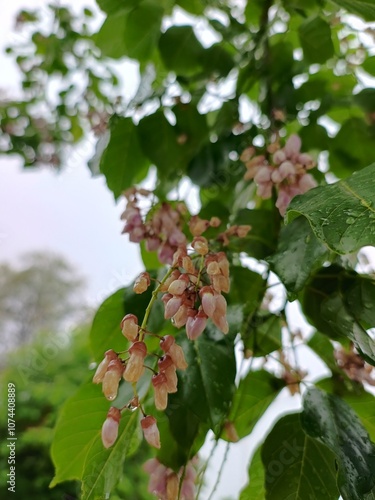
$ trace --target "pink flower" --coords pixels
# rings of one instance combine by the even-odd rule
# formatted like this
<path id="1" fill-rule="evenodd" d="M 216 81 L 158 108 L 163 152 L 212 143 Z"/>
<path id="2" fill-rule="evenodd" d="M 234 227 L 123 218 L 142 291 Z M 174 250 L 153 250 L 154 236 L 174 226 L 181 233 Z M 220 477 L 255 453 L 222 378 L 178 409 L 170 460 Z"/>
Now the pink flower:
<path id="1" fill-rule="evenodd" d="M 150 445 L 156 448 L 160 449 L 160 434 L 157 425 L 156 419 L 152 416 L 148 415 L 141 419 L 141 425 L 145 439 Z"/>
<path id="2" fill-rule="evenodd" d="M 119 409 L 112 406 L 107 413 L 107 417 L 104 423 L 103 422 L 102 430 L 101 434 L 102 442 L 105 448 L 108 448 L 112 446 L 116 440 L 118 436 L 118 432 L 119 422 L 121 417 L 121 413 Z"/>
<path id="3" fill-rule="evenodd" d="M 134 342 L 129 349 L 130 357 L 126 365 L 126 368 L 123 376 L 126 381 L 134 383 L 138 381 L 142 374 L 144 369 L 143 365 L 144 359 L 147 354 L 147 348 L 145 342 Z"/>
<path id="4" fill-rule="evenodd" d="M 288 139 L 283 149 L 288 159 L 296 159 L 296 158 L 300 151 L 301 145 L 301 140 L 299 136 L 295 134 L 292 134 Z"/>
<path id="5" fill-rule="evenodd" d="M 138 319 L 135 315 L 131 314 L 127 314 L 123 319 L 121 323 L 121 329 L 123 334 L 128 340 L 132 342 L 137 338 L 139 330 L 138 323 Z"/>

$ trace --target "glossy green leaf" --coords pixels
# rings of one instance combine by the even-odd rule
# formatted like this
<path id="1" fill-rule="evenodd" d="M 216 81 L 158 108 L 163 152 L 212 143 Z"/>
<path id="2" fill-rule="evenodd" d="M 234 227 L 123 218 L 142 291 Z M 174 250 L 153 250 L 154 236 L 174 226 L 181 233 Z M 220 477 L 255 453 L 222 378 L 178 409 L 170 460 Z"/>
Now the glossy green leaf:
<path id="1" fill-rule="evenodd" d="M 301 419 L 304 430 L 313 438 L 326 445 L 335 455 L 338 466 L 338 486 L 344 500 L 362 500 L 364 494 L 369 492 L 375 486 L 375 445 L 371 442 L 368 434 L 355 413 L 343 400 L 334 395 L 328 394 L 316 388 L 311 388 L 305 393 L 303 402 L 304 410 Z"/>
<path id="2" fill-rule="evenodd" d="M 329 150 L 329 158 L 330 168 L 335 175 L 340 177 L 344 177 L 356 170 L 358 170 L 373 162 L 373 145 L 375 136 L 374 129 L 367 124 L 363 118 L 353 117 L 348 119 L 344 122 L 336 136 L 330 141 Z"/>
<path id="3" fill-rule="evenodd" d="M 150 60 L 158 42 L 160 35 L 160 29 L 164 11 L 162 6 L 159 1 L 144 0 L 137 4 L 135 8 L 129 12 L 126 21 L 124 34 L 124 38 L 128 56 L 142 62 Z"/>
<path id="4" fill-rule="evenodd" d="M 100 170 L 105 175 L 108 187 L 114 194 L 115 198 L 119 197 L 123 191 L 130 187 L 135 183 L 143 179 L 147 173 L 149 162 L 141 150 L 138 138 L 137 128 L 133 123 L 132 118 L 126 118 L 116 117 L 112 119 L 110 127 L 110 139 L 107 147 L 104 151 L 100 163 Z"/>
<path id="5" fill-rule="evenodd" d="M 300 215 L 306 216 L 316 236 L 324 242 L 334 251 L 341 254 L 351 253 L 366 245 L 375 245 L 375 191 L 373 187 L 373 180 L 375 173 L 375 164 L 354 173 L 348 178 L 331 185 L 315 188 L 301 196 L 295 197 L 288 208 L 286 218 L 287 224 Z"/>
<path id="6" fill-rule="evenodd" d="M 345 305 L 344 301 L 345 299 L 339 294 L 334 294 L 326 300 L 322 307 L 322 316 L 325 321 L 327 321 L 333 330 L 347 337 L 352 341 L 362 357 L 368 362 L 373 365 L 375 365 L 375 342 L 372 338 L 358 323 Z"/>
<path id="7" fill-rule="evenodd" d="M 117 12 L 121 10 L 129 10 L 135 7 L 137 4 L 139 0 L 123 0 L 119 3 L 118 0 L 97 0 L 97 3 L 102 10 L 109 14 L 111 14 Z"/>
<path id="8" fill-rule="evenodd" d="M 228 419 L 234 426 L 240 439 L 251 433 L 255 425 L 278 395 L 283 387 L 285 386 L 284 382 L 264 370 L 250 371 L 246 377 L 241 380 L 234 397 L 230 413 Z"/>
<path id="9" fill-rule="evenodd" d="M 202 423 L 208 423 L 215 433 L 219 432 L 220 426 L 228 413 L 234 390 L 234 382 L 236 370 L 233 341 L 219 333 L 216 338 L 210 334 L 208 330 L 194 343 L 183 337 L 181 343 L 189 366 L 186 371 L 180 372 L 180 378 L 182 382 L 183 399 L 187 402 L 187 407 Z"/>
<path id="10" fill-rule="evenodd" d="M 342 371 L 338 368 L 336 360 L 333 353 L 334 347 L 330 340 L 324 335 L 316 331 L 307 344 L 324 362 L 327 366 L 332 372 Z"/>
<path id="11" fill-rule="evenodd" d="M 172 108 L 172 112 L 175 114 L 176 120 L 175 129 L 180 142 L 188 157 L 192 157 L 208 139 L 209 132 L 206 120 L 206 116 L 198 112 L 197 108 L 190 103 L 188 104 L 179 103 Z"/>
<path id="12" fill-rule="evenodd" d="M 94 35 L 94 41 L 101 51 L 103 56 L 117 59 L 125 56 L 127 48 L 126 48 L 124 36 L 125 27 L 128 13 L 125 11 L 120 11 L 108 16 L 105 20 L 99 31 Z"/>
<path id="13" fill-rule="evenodd" d="M 160 53 L 164 63 L 168 69 L 173 71 L 178 75 L 190 76 L 198 72 L 201 68 L 201 59 L 204 49 L 196 37 L 192 26 L 172 26 L 160 37 L 159 46 Z"/>
<path id="14" fill-rule="evenodd" d="M 302 289 L 312 272 L 323 264 L 329 253 L 327 246 L 316 237 L 307 221 L 304 217 L 299 217 L 281 229 L 278 245 L 276 253 L 267 259 L 271 266 L 271 269 L 277 274 L 288 291 L 294 294 Z"/>
<path id="15" fill-rule="evenodd" d="M 118 290 L 104 301 L 98 309 L 94 318 L 90 333 L 90 341 L 91 347 L 95 360 L 100 361 L 103 357 L 106 350 L 111 349 L 119 352 L 125 349 L 128 342 L 121 333 L 120 324 L 122 319 L 126 314 L 131 313 L 137 316 L 139 324 L 141 324 L 146 308 L 151 298 L 152 287 L 142 294 L 134 294 L 132 286 Z"/>
<path id="16" fill-rule="evenodd" d="M 253 356 L 257 357 L 261 356 L 265 356 L 281 348 L 282 344 L 282 334 L 281 330 L 282 326 L 281 318 L 278 316 L 273 314 L 263 313 L 260 311 L 252 317 L 250 322 L 245 320 L 242 325 L 241 333 L 245 349 L 251 352 Z"/>
<path id="17" fill-rule="evenodd" d="M 375 21 L 375 0 L 333 0 L 334 3 L 348 11 L 350 13 L 358 15 L 367 21 Z"/>
<path id="18" fill-rule="evenodd" d="M 362 388 L 359 388 L 356 392 L 352 392 L 344 395 L 343 398 L 354 410 L 361 420 L 363 424 L 368 432 L 372 441 L 375 442 L 375 414 L 374 410 L 375 406 L 375 399 L 374 395 L 367 392 Z"/>
<path id="19" fill-rule="evenodd" d="M 321 332 L 334 339 L 345 337 L 351 340 L 364 358 L 371 364 L 375 364 L 375 343 L 360 324 L 362 311 L 366 313 L 369 308 L 365 308 L 360 295 L 355 296 L 351 295 L 351 303 L 347 303 L 346 296 L 347 289 L 352 290 L 353 283 L 360 287 L 360 283 L 364 279 L 353 272 L 349 273 L 336 265 L 321 269 L 307 285 L 303 295 L 302 302 L 303 311 L 311 323 Z"/>
<path id="20" fill-rule="evenodd" d="M 245 238 L 232 239 L 228 248 L 238 251 L 246 252 L 250 256 L 259 259 L 265 259 L 276 251 L 278 231 L 278 220 L 275 216 L 274 212 L 262 209 L 251 209 L 244 208 L 237 213 L 234 220 L 234 224 L 243 225 L 250 225 L 251 229 Z"/>
<path id="21" fill-rule="evenodd" d="M 105 56 L 113 58 L 120 58 L 126 56 L 137 59 L 142 62 L 150 59 L 156 47 L 160 34 L 160 28 L 164 10 L 160 3 L 150 0 L 143 0 L 140 2 L 132 2 L 132 5 L 124 5 L 124 9 L 116 8 L 113 4 L 108 7 L 111 13 L 104 22 L 101 28 L 94 38 L 97 45 Z"/>
<path id="22" fill-rule="evenodd" d="M 291 500 L 321 499 L 330 500 L 337 500 L 339 493 L 336 485 L 335 456 L 325 445 L 305 433 L 300 423 L 300 414 L 291 414 L 283 417 L 277 422 L 263 444 L 261 451 L 261 455 L 265 470 L 266 500 L 280 500 L 281 498 Z"/>
<path id="23" fill-rule="evenodd" d="M 371 56 L 369 57 L 368 57 L 363 61 L 362 68 L 363 69 L 368 73 L 373 76 L 375 76 L 375 56 Z"/>
<path id="24" fill-rule="evenodd" d="M 261 448 L 258 448 L 256 452 L 252 458 L 249 469 L 249 482 L 240 494 L 239 500 L 263 500 L 266 498 L 265 481 L 265 472 L 263 464 L 261 458 Z"/>
<path id="25" fill-rule="evenodd" d="M 334 55 L 334 49 L 331 34 L 331 30 L 329 24 L 319 16 L 306 19 L 300 26 L 298 31 L 301 45 L 306 59 L 311 64 L 316 63 L 323 64 Z"/>
<path id="26" fill-rule="evenodd" d="M 137 413 L 126 412 L 121 418 L 119 430 L 119 436 L 114 445 L 108 450 L 103 447 L 99 431 L 96 439 L 92 444 L 86 457 L 84 470 L 82 477 L 82 489 L 81 500 L 94 500 L 98 498 L 107 496 L 116 485 L 123 474 L 124 462 L 127 455 L 132 453 L 138 446 L 142 437 L 137 431 L 138 421 L 138 417 Z"/>
<path id="27" fill-rule="evenodd" d="M 186 153 L 183 145 L 179 144 L 177 134 L 175 129 L 168 121 L 161 110 L 153 114 L 145 117 L 139 123 L 138 130 L 141 147 L 144 153 L 157 168 L 160 176 L 164 177 L 173 172 L 174 176 L 183 170 L 186 163 Z"/>

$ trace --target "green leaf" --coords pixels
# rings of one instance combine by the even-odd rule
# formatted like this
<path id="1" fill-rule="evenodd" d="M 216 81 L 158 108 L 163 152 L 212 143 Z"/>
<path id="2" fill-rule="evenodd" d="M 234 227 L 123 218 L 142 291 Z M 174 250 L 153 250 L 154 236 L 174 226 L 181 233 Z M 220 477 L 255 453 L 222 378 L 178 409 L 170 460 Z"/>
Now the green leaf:
<path id="1" fill-rule="evenodd" d="M 158 42 L 160 35 L 160 29 L 164 11 L 163 7 L 157 2 L 149 0 L 143 0 L 128 14 L 125 25 L 124 38 L 128 56 L 142 62 L 148 61 L 152 56 Z"/>
<path id="2" fill-rule="evenodd" d="M 149 162 L 141 150 L 138 138 L 137 129 L 131 118 L 114 117 L 111 121 L 110 128 L 110 139 L 107 147 L 104 151 L 100 163 L 100 170 L 105 175 L 108 187 L 114 194 L 115 198 L 119 197 L 123 191 L 130 187 L 135 183 L 143 179 L 147 174 Z"/>
<path id="3" fill-rule="evenodd" d="M 97 4 L 98 4 L 100 8 L 108 14 L 111 14 L 117 12 L 121 10 L 129 10 L 135 7 L 139 1 L 140 0 L 123 0 L 120 2 L 117 0 L 97 0 Z"/>
<path id="4" fill-rule="evenodd" d="M 373 127 L 369 127 L 363 118 L 353 117 L 346 120 L 335 137 L 330 141 L 329 150 L 329 158 L 330 168 L 335 175 L 339 177 L 343 177 L 351 173 L 364 167 L 373 161 L 373 147 L 375 135 Z"/>
<path id="5" fill-rule="evenodd" d="M 86 457 L 84 469 L 82 477 L 82 489 L 81 500 L 94 500 L 98 498 L 105 498 L 117 484 L 123 473 L 123 466 L 126 456 L 129 455 L 137 449 L 141 439 L 140 433 L 136 432 L 138 423 L 138 416 L 136 412 L 126 412 L 121 418 L 118 438 L 113 446 L 109 449 L 104 449 L 101 439 L 99 430 L 96 440 L 92 444 Z"/>
<path id="6" fill-rule="evenodd" d="M 250 351 L 254 357 L 264 356 L 281 348 L 282 344 L 282 334 L 281 330 L 282 324 L 279 316 L 260 311 L 252 317 L 250 321 L 244 321 L 242 325 L 241 332 L 245 349 Z"/>
<path id="7" fill-rule="evenodd" d="M 56 427 L 51 452 L 56 471 L 51 487 L 63 481 L 77 479 L 83 482 L 83 498 L 96 498 L 112 488 L 122 473 L 122 465 L 126 455 L 135 449 L 138 443 L 137 437 L 134 431 L 137 424 L 137 415 L 128 413 L 122 416 L 120 423 L 118 440 L 114 446 L 107 450 L 103 446 L 101 442 L 101 428 L 106 416 L 110 404 L 104 397 L 100 387 L 90 381 L 82 386 L 72 397 L 67 400 L 62 409 Z"/>
<path id="8" fill-rule="evenodd" d="M 132 285 L 125 288 L 121 288 L 104 301 L 96 312 L 90 332 L 90 343 L 93 354 L 96 361 L 101 361 L 106 350 L 111 349 L 122 352 L 128 343 L 121 333 L 120 324 L 122 319 L 126 314 L 131 313 L 137 316 L 139 325 L 141 324 L 146 308 L 151 298 L 152 287 L 142 294 L 134 294 Z"/>
<path id="9" fill-rule="evenodd" d="M 204 51 L 203 47 L 196 37 L 192 26 L 172 26 L 160 37 L 159 44 L 159 48 L 161 56 L 166 67 L 170 70 L 174 71 L 177 75 L 190 76 L 198 72 L 201 68 L 201 58 Z"/>
<path id="10" fill-rule="evenodd" d="M 300 414 L 291 414 L 283 417 L 277 422 L 263 444 L 261 451 L 261 455 L 265 470 L 265 487 L 267 500 L 278 500 L 282 499 L 295 500 L 317 499 L 336 500 L 339 495 L 336 484 L 335 462 L 333 453 L 325 446 L 316 440 L 306 435 L 301 425 Z"/>
<path id="11" fill-rule="evenodd" d="M 158 169 L 159 175 L 164 177 L 173 172 L 174 176 L 179 175 L 186 165 L 186 154 L 183 146 L 178 143 L 178 137 L 174 128 L 168 121 L 160 109 L 157 112 L 142 119 L 137 127 L 141 146 L 144 153 Z"/>
<path id="12" fill-rule="evenodd" d="M 302 289 L 313 271 L 323 264 L 328 255 L 328 248 L 316 237 L 307 221 L 304 217 L 298 217 L 287 226 L 281 229 L 278 246 L 276 253 L 267 259 L 271 266 L 271 269 L 277 274 L 288 291 L 294 294 Z"/>
<path id="13" fill-rule="evenodd" d="M 221 334 L 216 337 L 212 337 L 207 330 L 196 342 L 191 342 L 186 337 L 179 341 L 184 350 L 188 366 L 187 370 L 180 373 L 180 379 L 182 384 L 183 398 L 187 403 L 187 407 L 202 423 L 208 423 L 215 433 L 220 432 L 220 427 L 228 413 L 234 390 L 234 382 L 236 371 L 233 342 L 227 337 Z"/>
<path id="14" fill-rule="evenodd" d="M 338 368 L 336 360 L 333 354 L 334 349 L 333 345 L 328 338 L 319 332 L 315 332 L 307 344 L 324 362 L 327 366 L 332 372 L 338 372 L 342 373 L 340 369 Z"/>
<path id="15" fill-rule="evenodd" d="M 323 64 L 334 55 L 334 49 L 331 34 L 331 30 L 329 24 L 319 16 L 315 16 L 304 21 L 300 26 L 298 32 L 305 59 L 311 64 L 316 63 Z"/>
<path id="16" fill-rule="evenodd" d="M 334 3 L 341 7 L 345 9 L 350 13 L 358 15 L 366 20 L 370 22 L 375 20 L 375 0 L 333 0 Z"/>
<path id="17" fill-rule="evenodd" d="M 157 251 L 151 251 L 151 252 L 146 250 L 145 243 L 143 240 L 140 244 L 140 249 L 142 261 L 145 267 L 148 271 L 151 270 L 156 270 L 162 268 L 163 266 L 158 257 Z"/>
<path id="18" fill-rule="evenodd" d="M 192 157 L 208 139 L 209 132 L 206 121 L 206 116 L 199 113 L 196 107 L 190 103 L 188 104 L 179 103 L 171 109 L 174 114 L 175 114 L 176 120 L 175 128 L 177 135 L 183 143 L 182 145 L 188 157 Z"/>
<path id="19" fill-rule="evenodd" d="M 100 49 L 103 56 L 116 59 L 126 56 L 126 46 L 124 36 L 125 26 L 128 13 L 125 11 L 120 11 L 108 16 L 105 20 L 98 33 L 94 35 L 94 40 L 97 46 Z"/>
<path id="20" fill-rule="evenodd" d="M 234 62 L 231 56 L 219 43 L 214 44 L 203 51 L 201 55 L 200 60 L 204 73 L 208 76 L 216 73 L 218 76 L 225 77 L 227 76 L 234 66 Z"/>
<path id="21" fill-rule="evenodd" d="M 344 303 L 345 298 L 339 294 L 335 294 L 326 300 L 322 307 L 322 318 L 327 321 L 333 330 L 346 336 L 352 341 L 362 357 L 368 362 L 373 365 L 375 365 L 375 342 L 357 322 Z"/>
<path id="22" fill-rule="evenodd" d="M 241 492 L 240 496 L 240 500 L 263 500 L 266 498 L 265 481 L 265 472 L 263 464 L 261 458 L 261 448 L 258 448 L 256 452 L 252 458 L 249 469 L 249 474 L 250 478 L 249 483 Z"/>
<path id="23" fill-rule="evenodd" d="M 302 425 L 306 433 L 313 438 L 324 444 L 335 454 L 338 466 L 338 487 L 344 500 L 362 500 L 364 494 L 369 492 L 375 486 L 375 445 L 371 442 L 368 434 L 355 413 L 345 402 L 335 395 L 328 394 L 316 388 L 311 388 L 305 393 L 303 402 L 304 410 L 301 416 Z"/>
<path id="24" fill-rule="evenodd" d="M 331 185 L 315 188 L 301 196 L 295 197 L 287 209 L 286 219 L 288 223 L 300 215 L 306 216 L 315 234 L 334 251 L 341 254 L 351 253 L 366 245 L 375 245 L 375 191 L 372 186 L 375 173 L 375 164 L 354 173 L 348 178 Z"/>
<path id="25" fill-rule="evenodd" d="M 254 371 L 250 371 L 246 377 L 241 380 L 234 397 L 230 413 L 228 419 L 234 426 L 240 439 L 251 433 L 254 427 L 285 385 L 281 380 L 264 370 Z"/>
<path id="26" fill-rule="evenodd" d="M 245 252 L 250 256 L 259 259 L 264 259 L 273 253 L 276 249 L 278 233 L 278 220 L 275 216 L 274 212 L 268 210 L 256 209 L 251 210 L 246 208 L 240 210 L 236 215 L 233 223 L 240 225 L 250 225 L 251 229 L 245 238 L 231 239 L 229 247 L 232 251 Z"/>
<path id="27" fill-rule="evenodd" d="M 373 76 L 375 76 L 375 56 L 369 56 L 371 57 L 367 57 L 363 62 L 361 66 L 362 69 L 368 73 Z M 375 6 L 374 8 L 374 13 L 375 11 Z"/>
<path id="28" fill-rule="evenodd" d="M 361 420 L 363 424 L 366 428 L 369 434 L 371 439 L 375 442 L 375 415 L 374 411 L 375 405 L 375 399 L 374 395 L 367 392 L 361 388 L 356 392 L 352 392 L 344 395 L 343 398 L 354 410 Z"/>
<path id="29" fill-rule="evenodd" d="M 313 325 L 321 332 L 333 339 L 344 337 L 351 340 L 363 358 L 371 364 L 375 364 L 375 343 L 360 324 L 362 313 L 367 319 L 367 310 L 362 303 L 360 295 L 355 297 L 351 294 L 351 304 L 346 300 L 347 290 L 353 290 L 353 286 L 359 286 L 363 278 L 354 273 L 349 273 L 338 266 L 332 266 L 323 268 L 316 273 L 305 289 L 301 303 L 306 316 Z"/>

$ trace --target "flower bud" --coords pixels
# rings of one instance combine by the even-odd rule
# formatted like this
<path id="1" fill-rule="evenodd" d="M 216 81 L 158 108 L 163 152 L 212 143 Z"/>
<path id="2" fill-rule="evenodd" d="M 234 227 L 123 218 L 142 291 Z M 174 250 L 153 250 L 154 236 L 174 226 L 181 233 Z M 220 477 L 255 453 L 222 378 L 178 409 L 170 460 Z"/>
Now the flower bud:
<path id="1" fill-rule="evenodd" d="M 94 375 L 93 379 L 93 383 L 97 384 L 102 382 L 107 371 L 108 366 L 110 362 L 111 361 L 117 358 L 117 354 L 112 350 L 107 350 L 104 358 L 98 366 Z"/>
<path id="2" fill-rule="evenodd" d="M 173 281 L 169 286 L 167 291 L 173 295 L 182 295 L 188 286 L 190 281 L 188 275 L 186 274 L 182 274 L 178 279 Z"/>
<path id="3" fill-rule="evenodd" d="M 176 313 L 173 317 L 173 323 L 176 328 L 180 328 L 185 325 L 188 317 L 188 307 L 184 304 L 182 304 Z"/>
<path id="4" fill-rule="evenodd" d="M 189 256 L 185 256 L 182 260 L 182 266 L 186 272 L 186 273 L 194 275 L 196 273 L 196 269 L 192 260 Z"/>
<path id="5" fill-rule="evenodd" d="M 199 254 L 203 256 L 207 254 L 209 250 L 208 247 L 208 243 L 207 239 L 201 236 L 196 236 L 193 240 L 191 246 L 192 244 L 193 249 Z"/>
<path id="6" fill-rule="evenodd" d="M 228 278 L 229 276 L 229 262 L 224 252 L 220 252 L 218 253 L 217 254 L 217 259 L 221 272 L 224 276 Z"/>
<path id="7" fill-rule="evenodd" d="M 180 307 L 182 303 L 182 299 L 180 296 L 174 297 L 172 296 L 165 305 L 165 310 L 164 315 L 165 319 L 169 319 L 176 314 Z"/>
<path id="8" fill-rule="evenodd" d="M 157 237 L 148 237 L 146 241 L 146 250 L 150 252 L 152 251 L 156 251 L 159 247 L 161 243 L 161 240 Z"/>
<path id="9" fill-rule="evenodd" d="M 188 312 L 188 317 L 186 325 L 186 331 L 187 337 L 191 340 L 195 340 L 201 335 L 205 328 L 207 323 L 207 315 L 202 311 L 197 312 L 191 309 Z"/>
<path id="10" fill-rule="evenodd" d="M 160 449 L 160 434 L 157 425 L 156 419 L 152 416 L 148 415 L 141 419 L 141 425 L 145 439 L 150 445 L 156 448 Z"/>
<path id="11" fill-rule="evenodd" d="M 222 291 L 226 293 L 228 293 L 230 289 L 230 284 L 229 279 L 222 275 L 215 275 L 211 276 L 212 287 L 216 292 L 220 292 Z"/>
<path id="12" fill-rule="evenodd" d="M 212 317 L 216 307 L 216 300 L 215 300 L 212 288 L 208 286 L 206 286 L 201 289 L 199 293 L 201 298 L 202 306 L 203 310 L 208 317 Z"/>
<path id="13" fill-rule="evenodd" d="M 143 372 L 143 365 L 144 359 L 147 354 L 147 350 L 146 346 L 144 342 L 136 342 L 129 348 L 130 358 L 126 364 L 126 368 L 123 376 L 126 381 L 134 383 L 138 381 L 141 376 Z"/>
<path id="14" fill-rule="evenodd" d="M 165 374 L 167 382 L 167 387 L 168 393 L 173 393 L 177 392 L 177 385 L 178 381 L 176 372 L 176 368 L 171 357 L 167 354 L 158 360 L 158 365 L 159 371 Z"/>
<path id="15" fill-rule="evenodd" d="M 138 320 L 136 316 L 132 314 L 127 314 L 123 319 L 121 323 L 121 329 L 123 334 L 128 340 L 132 342 L 137 338 L 139 330 L 138 324 Z"/>
<path id="16" fill-rule="evenodd" d="M 225 334 L 227 334 L 229 331 L 229 326 L 225 316 L 219 313 L 215 310 L 215 312 L 212 318 L 213 323 Z"/>
<path id="17" fill-rule="evenodd" d="M 167 495 L 166 500 L 178 500 L 179 486 L 179 479 L 177 474 L 173 472 L 167 476 Z"/>
<path id="18" fill-rule="evenodd" d="M 117 395 L 119 383 L 124 369 L 123 365 L 119 358 L 117 358 L 109 362 L 108 367 L 103 379 L 102 387 L 103 393 L 107 399 L 111 401 L 115 399 Z"/>
<path id="19" fill-rule="evenodd" d="M 241 238 L 246 237 L 248 233 L 251 229 L 251 226 L 249 225 L 238 225 L 236 233 L 239 238 Z"/>
<path id="20" fill-rule="evenodd" d="M 210 224 L 208 220 L 205 220 L 198 217 L 200 216 L 193 216 L 190 221 L 189 223 L 189 227 L 190 231 L 193 236 L 199 236 L 208 228 Z"/>
<path id="21" fill-rule="evenodd" d="M 103 422 L 102 430 L 101 434 L 102 442 L 105 448 L 108 448 L 112 446 L 116 440 L 118 436 L 118 432 L 119 422 L 121 417 L 121 413 L 119 409 L 112 406 L 107 413 L 107 417 L 104 423 Z"/>
<path id="22" fill-rule="evenodd" d="M 142 294 L 143 293 L 147 290 L 151 283 L 150 276 L 148 272 L 142 272 L 135 281 L 133 288 L 134 292 L 138 294 Z"/>
<path id="23" fill-rule="evenodd" d="M 183 351 L 181 347 L 175 343 L 174 337 L 167 335 L 160 341 L 160 346 L 162 350 L 170 355 L 177 369 L 185 370 L 188 366 L 185 359 Z"/>
<path id="24" fill-rule="evenodd" d="M 210 222 L 210 226 L 214 228 L 216 228 L 220 226 L 221 224 L 221 220 L 217 217 L 211 217 Z"/>
<path id="25" fill-rule="evenodd" d="M 206 264 L 207 274 L 210 276 L 216 275 L 220 275 L 221 273 L 220 267 L 217 261 L 212 260 Z"/>
<path id="26" fill-rule="evenodd" d="M 161 411 L 167 407 L 168 401 L 168 396 L 167 381 L 166 377 L 164 373 L 160 373 L 152 376 L 152 383 L 154 387 L 154 392 L 156 410 L 157 409 Z"/>
<path id="27" fill-rule="evenodd" d="M 159 288 L 161 292 L 167 292 L 170 284 L 174 281 L 178 279 L 181 274 L 179 270 L 177 269 L 176 268 L 161 286 L 160 284 L 160 288 Z"/>

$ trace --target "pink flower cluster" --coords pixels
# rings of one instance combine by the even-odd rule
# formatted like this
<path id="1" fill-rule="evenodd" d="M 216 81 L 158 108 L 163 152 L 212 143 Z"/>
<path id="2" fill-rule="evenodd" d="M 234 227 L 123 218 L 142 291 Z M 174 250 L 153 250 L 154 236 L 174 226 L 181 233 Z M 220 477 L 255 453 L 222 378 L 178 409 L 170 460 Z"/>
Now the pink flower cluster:
<path id="1" fill-rule="evenodd" d="M 244 176 L 245 180 L 249 180 L 253 179 L 257 186 L 257 193 L 262 199 L 267 199 L 271 197 L 273 188 L 275 188 L 278 195 L 276 206 L 279 210 L 281 215 L 285 215 L 286 209 L 293 197 L 304 193 L 317 185 L 315 179 L 306 171 L 316 166 L 313 158 L 308 154 L 300 152 L 301 146 L 301 140 L 298 135 L 294 134 L 287 139 L 285 146 L 282 149 L 277 142 L 271 144 L 268 148 L 268 153 L 273 156 L 270 162 L 265 154 L 257 155 L 254 147 L 250 147 L 244 150 L 240 158 L 245 164 L 247 171 Z"/>
<path id="2" fill-rule="evenodd" d="M 156 210 L 152 209 L 144 221 L 139 204 L 141 196 L 146 197 L 151 194 L 148 190 L 132 188 L 125 193 L 127 204 L 125 209 L 120 218 L 126 222 L 124 227 L 123 232 L 129 234 L 129 241 L 139 243 L 145 239 L 147 251 L 158 251 L 158 256 L 161 263 L 168 264 L 172 264 L 173 256 L 179 245 L 186 244 L 186 238 L 181 229 L 184 221 L 183 216 L 186 212 L 186 206 L 182 203 L 178 203 L 175 208 L 165 202 Z"/>
<path id="3" fill-rule="evenodd" d="M 150 474 L 150 479 L 148 489 L 150 493 L 155 495 L 161 500 L 195 500 L 195 489 L 196 471 L 193 465 L 192 461 L 187 464 L 185 470 L 182 467 L 178 473 L 177 473 L 161 464 L 156 458 L 154 458 L 147 461 L 144 465 L 144 470 Z M 180 496 L 179 495 L 180 481 L 183 474 L 184 474 L 182 482 Z"/>
<path id="4" fill-rule="evenodd" d="M 226 317 L 227 302 L 221 292 L 229 292 L 229 263 L 224 252 L 209 253 L 207 240 L 203 236 L 198 236 L 193 239 L 192 246 L 204 259 L 198 269 L 193 260 L 187 253 L 186 248 L 179 248 L 174 257 L 174 265 L 177 267 L 163 285 L 160 290 L 166 292 L 162 298 L 165 308 L 164 315 L 166 319 L 172 318 L 174 325 L 178 328 L 185 326 L 187 335 L 190 340 L 196 340 L 203 332 L 206 326 L 208 318 L 226 335 L 229 329 Z"/>

